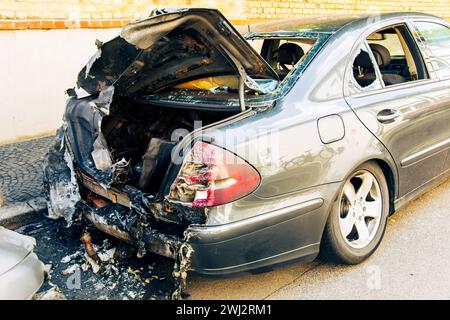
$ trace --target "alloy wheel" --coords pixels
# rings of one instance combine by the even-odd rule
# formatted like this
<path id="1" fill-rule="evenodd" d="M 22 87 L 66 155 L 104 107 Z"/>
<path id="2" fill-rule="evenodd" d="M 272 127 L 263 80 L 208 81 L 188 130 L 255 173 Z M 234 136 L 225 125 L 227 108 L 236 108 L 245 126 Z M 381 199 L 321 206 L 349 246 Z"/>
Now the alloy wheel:
<path id="1" fill-rule="evenodd" d="M 341 234 L 347 244 L 353 248 L 360 249 L 366 247 L 372 241 L 378 230 L 380 224 L 383 207 L 381 189 L 379 183 L 374 175 L 366 170 L 360 170 L 355 173 L 345 184 L 341 195 L 339 211 L 339 223 Z"/>

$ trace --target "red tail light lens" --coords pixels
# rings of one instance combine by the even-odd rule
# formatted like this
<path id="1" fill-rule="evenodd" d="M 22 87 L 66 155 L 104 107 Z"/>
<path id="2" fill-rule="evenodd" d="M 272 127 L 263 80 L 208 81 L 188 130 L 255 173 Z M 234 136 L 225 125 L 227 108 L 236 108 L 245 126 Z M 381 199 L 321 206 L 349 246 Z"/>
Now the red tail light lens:
<path id="1" fill-rule="evenodd" d="M 260 175 L 252 166 L 242 159 L 234 154 L 224 149 L 201 141 L 197 141 L 184 160 L 179 173 L 171 187 L 169 197 L 170 200 L 178 201 L 188 203 L 193 207 L 206 207 L 215 206 L 232 202 L 249 194 L 257 188 L 260 182 Z"/>

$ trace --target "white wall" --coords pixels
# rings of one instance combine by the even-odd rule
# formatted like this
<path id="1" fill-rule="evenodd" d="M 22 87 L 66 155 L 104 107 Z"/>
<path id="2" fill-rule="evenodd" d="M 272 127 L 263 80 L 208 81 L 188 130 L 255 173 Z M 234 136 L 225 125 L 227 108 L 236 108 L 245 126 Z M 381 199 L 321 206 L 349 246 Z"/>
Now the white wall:
<path id="1" fill-rule="evenodd" d="M 65 90 L 75 86 L 77 74 L 92 55 L 96 52 L 95 38 L 104 42 L 119 34 L 120 29 L 70 29 L 66 30 L 46 30 L 0 31 L 0 144 L 21 140 L 32 137 L 51 134 L 60 125 L 66 99 Z"/>

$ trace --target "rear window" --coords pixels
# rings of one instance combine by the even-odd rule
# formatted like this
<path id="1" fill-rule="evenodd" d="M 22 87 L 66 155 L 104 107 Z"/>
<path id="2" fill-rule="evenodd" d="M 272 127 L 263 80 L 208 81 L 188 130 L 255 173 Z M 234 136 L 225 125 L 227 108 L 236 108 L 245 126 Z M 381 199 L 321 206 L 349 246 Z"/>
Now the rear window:
<path id="1" fill-rule="evenodd" d="M 290 37 L 286 38 L 278 37 L 257 37 L 247 40 L 257 53 L 261 55 L 277 73 L 282 81 L 292 70 L 306 60 L 313 47 L 316 45 L 317 38 L 309 36 L 307 37 Z M 237 96 L 239 78 L 235 75 L 221 76 L 209 77 L 193 80 L 176 85 L 172 89 L 179 90 L 176 95 L 186 95 L 193 96 L 198 95 L 198 91 L 203 91 L 201 94 L 203 98 L 210 98 L 216 95 L 223 96 L 226 94 L 230 96 Z M 258 85 L 266 88 L 270 91 L 275 91 L 277 82 L 261 79 L 254 79 Z M 258 95 L 262 94 L 251 90 L 246 90 L 245 96 Z"/>
<path id="2" fill-rule="evenodd" d="M 271 66 L 277 73 L 281 79 L 284 79 L 296 65 L 302 63 L 307 57 L 311 50 L 317 42 L 317 38 L 309 37 L 290 37 L 288 38 L 276 37 L 258 38 L 247 40 L 252 46 Z"/>
<path id="3" fill-rule="evenodd" d="M 278 73 L 280 80 L 286 79 L 301 74 L 326 42 L 331 34 L 311 32 L 312 31 L 304 32 L 299 31 L 294 34 L 282 35 L 278 32 L 270 33 L 255 33 L 249 34 L 245 37 L 247 41 L 264 60 Z M 217 106 L 217 101 L 230 101 L 238 98 L 238 79 L 237 75 L 228 75 L 224 76 L 218 76 L 196 79 L 176 85 L 166 92 L 172 101 L 183 101 L 197 99 L 204 102 L 209 101 Z M 278 81 L 267 79 L 253 79 L 259 87 L 265 88 L 266 93 L 245 89 L 245 97 L 248 101 L 256 104 L 261 103 L 265 103 L 265 96 L 273 94 L 281 95 L 288 91 L 295 83 L 294 81 Z M 286 49 L 284 53 L 288 53 L 280 59 L 277 58 L 277 52 L 282 46 Z M 157 95 L 152 95 L 161 101 L 163 93 L 162 92 Z M 294 53 L 291 56 L 291 48 Z"/>

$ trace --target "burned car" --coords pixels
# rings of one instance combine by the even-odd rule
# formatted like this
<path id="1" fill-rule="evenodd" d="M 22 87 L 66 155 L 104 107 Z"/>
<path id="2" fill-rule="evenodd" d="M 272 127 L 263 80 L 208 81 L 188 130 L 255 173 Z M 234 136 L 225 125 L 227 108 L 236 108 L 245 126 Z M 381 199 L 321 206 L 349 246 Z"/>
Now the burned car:
<path id="1" fill-rule="evenodd" d="M 388 216 L 448 174 L 450 170 L 450 30 L 447 22 L 432 16 L 420 14 L 386 14 L 379 16 L 341 16 L 330 18 L 289 19 L 246 26 L 244 37 L 216 9 L 182 9 L 157 12 L 149 18 L 126 25 L 118 37 L 106 43 L 97 42 L 98 51 L 79 73 L 76 88 L 69 90 L 63 125 L 58 131 L 55 145 L 46 157 L 45 182 L 48 187 L 50 217 L 65 217 L 70 224 L 75 219 L 85 219 L 105 232 L 137 246 L 139 257 L 150 251 L 176 260 L 175 276 L 184 280 L 188 270 L 210 275 L 223 275 L 258 269 L 293 260 L 306 261 L 315 259 L 319 253 L 341 263 L 354 264 L 363 261 L 375 251 L 383 236 Z"/>

